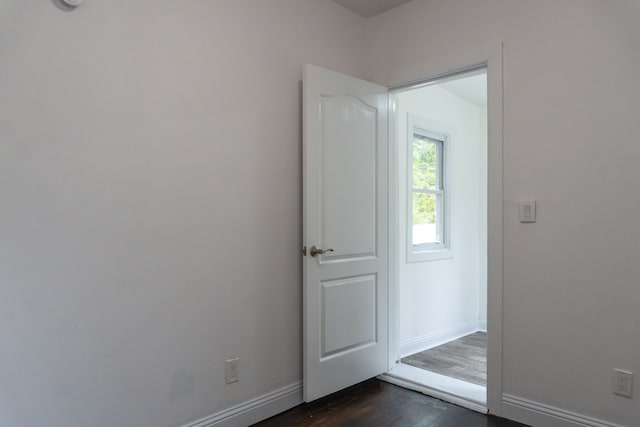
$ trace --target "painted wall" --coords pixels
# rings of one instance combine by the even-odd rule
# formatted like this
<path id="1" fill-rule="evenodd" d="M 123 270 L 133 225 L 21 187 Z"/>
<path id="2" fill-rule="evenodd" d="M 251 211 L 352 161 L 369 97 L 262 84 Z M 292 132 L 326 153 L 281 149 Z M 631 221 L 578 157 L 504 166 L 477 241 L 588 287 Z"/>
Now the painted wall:
<path id="1" fill-rule="evenodd" d="M 484 278 L 480 274 L 480 264 L 482 248 L 486 252 L 486 231 L 481 235 L 482 224 L 486 228 L 486 196 L 486 147 L 486 109 L 462 98 L 437 85 L 398 93 L 396 98 L 399 184 L 398 192 L 399 198 L 399 246 L 397 250 L 400 255 L 399 276 L 399 323 L 398 338 L 400 345 L 427 339 L 435 334 L 449 330 L 468 330 L 486 322 L 486 317 L 480 318 L 480 290 L 484 289 L 486 302 L 486 268 Z M 450 217 L 452 257 L 448 259 L 416 262 L 407 262 L 408 177 L 407 168 L 407 116 L 409 112 L 427 120 L 432 126 L 431 130 L 450 134 L 448 145 L 448 196 L 450 200 Z"/>
<path id="2" fill-rule="evenodd" d="M 640 3 L 633 1 L 568 0 L 564 1 L 462 0 L 450 1 L 418 0 L 367 21 L 369 74 L 383 78 L 399 70 L 462 55 L 477 47 L 498 42 L 504 42 L 504 323 L 503 386 L 506 393 L 623 425 L 640 424 L 640 381 L 635 381 L 634 400 L 614 396 L 611 392 L 611 369 L 618 366 L 640 373 L 640 341 L 637 334 L 640 323 L 640 198 L 640 150 L 639 137 L 640 85 L 636 84 L 640 69 Z M 538 202 L 538 223 L 520 224 L 517 215 L 517 201 L 522 197 L 535 197 Z"/>
<path id="3" fill-rule="evenodd" d="M 10 0 L 0 3 L 0 335 L 4 346 L 0 354 L 0 426 L 176 426 L 301 380 L 300 263 L 300 65 L 310 62 L 355 75 L 386 76 L 396 70 L 463 53 L 490 42 L 504 41 L 504 214 L 504 389 L 508 393 L 626 425 L 636 425 L 640 415 L 639 402 L 610 395 L 610 369 L 621 366 L 640 373 L 639 311 L 640 203 L 640 156 L 639 85 L 640 5 L 635 0 L 443 1 L 417 0 L 366 22 L 329 1 L 301 0 L 88 1 L 74 12 L 61 11 L 52 1 Z M 538 224 L 518 224 L 515 202 L 524 196 L 538 198 Z M 240 383 L 224 388 L 224 358 L 240 355 Z"/>
<path id="4" fill-rule="evenodd" d="M 308 62 L 356 75 L 362 74 L 364 20 L 331 2 L 312 0 L 193 0 L 87 1 L 74 12 L 63 11 L 50 1 L 12 0 L 0 2 L 0 323 L 0 425 L 68 427 L 175 427 L 301 380 L 301 65 Z M 224 387 L 224 360 L 231 356 L 240 356 L 240 383 Z"/>
<path id="5" fill-rule="evenodd" d="M 479 309 L 479 318 L 481 322 L 484 321 L 486 327 L 487 317 L 487 260 L 487 227 L 480 227 L 479 230 L 478 248 L 479 254 L 479 264 L 478 277 L 485 279 L 479 282 L 479 297 L 478 301 Z M 487 125 L 487 106 L 486 103 L 481 106 L 481 118 L 479 134 L 483 136 L 486 149 L 488 132 Z M 482 204 L 479 210 L 479 224 L 487 224 L 487 198 L 482 198 L 482 194 L 486 195 L 486 193 L 481 193 L 481 197 L 479 201 Z M 485 150 L 483 155 L 479 156 L 477 160 L 479 162 L 481 170 L 487 171 L 487 151 Z M 488 187 L 487 179 L 488 175 L 486 173 L 480 175 L 478 184 L 485 192 Z"/>

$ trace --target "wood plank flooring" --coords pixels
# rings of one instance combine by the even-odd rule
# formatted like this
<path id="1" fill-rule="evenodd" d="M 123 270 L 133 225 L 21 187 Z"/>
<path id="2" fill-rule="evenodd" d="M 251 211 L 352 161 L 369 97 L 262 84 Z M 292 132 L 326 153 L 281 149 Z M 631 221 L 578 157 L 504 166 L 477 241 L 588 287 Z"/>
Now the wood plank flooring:
<path id="1" fill-rule="evenodd" d="M 320 426 L 341 427 L 385 427 L 389 426 L 404 427 L 521 427 L 525 425 L 504 419 L 477 413 L 376 379 L 372 379 L 308 404 L 302 404 L 292 409 L 255 425 L 259 427 L 293 427 L 297 426 L 314 427 Z"/>
<path id="2" fill-rule="evenodd" d="M 477 332 L 442 345 L 401 359 L 402 363 L 461 380 L 486 387 L 486 360 L 487 336 L 485 332 Z"/>

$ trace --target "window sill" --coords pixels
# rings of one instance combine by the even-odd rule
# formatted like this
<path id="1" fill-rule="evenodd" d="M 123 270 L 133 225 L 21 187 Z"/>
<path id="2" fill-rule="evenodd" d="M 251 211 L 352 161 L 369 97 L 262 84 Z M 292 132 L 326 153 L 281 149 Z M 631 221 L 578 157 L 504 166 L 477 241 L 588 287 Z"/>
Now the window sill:
<path id="1" fill-rule="evenodd" d="M 412 251 L 407 254 L 407 263 L 421 262 L 426 261 L 433 261 L 440 260 L 449 259 L 453 257 L 453 252 L 449 249 L 433 249 L 435 250 L 419 251 Z"/>

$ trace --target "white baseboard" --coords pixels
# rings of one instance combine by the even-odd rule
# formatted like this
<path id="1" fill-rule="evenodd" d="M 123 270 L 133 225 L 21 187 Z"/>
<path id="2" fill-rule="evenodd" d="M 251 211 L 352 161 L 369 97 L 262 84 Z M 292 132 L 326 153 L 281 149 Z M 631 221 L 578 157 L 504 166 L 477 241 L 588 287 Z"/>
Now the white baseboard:
<path id="1" fill-rule="evenodd" d="M 478 322 L 478 330 L 482 332 L 487 332 L 487 321 L 482 321 Z"/>
<path id="2" fill-rule="evenodd" d="M 302 382 L 297 382 L 245 402 L 183 426 L 184 427 L 245 427 L 263 420 L 287 410 L 302 403 Z"/>
<path id="3" fill-rule="evenodd" d="M 623 427 L 623 426 L 559 408 L 533 401 L 508 394 L 503 394 L 502 399 L 502 417 L 517 421 L 535 427 Z"/>
<path id="4" fill-rule="evenodd" d="M 408 356 L 446 343 L 478 331 L 486 331 L 486 322 L 469 322 L 457 325 L 412 339 L 400 344 L 399 353 L 400 358 Z M 484 324 L 484 330 L 482 327 Z"/>

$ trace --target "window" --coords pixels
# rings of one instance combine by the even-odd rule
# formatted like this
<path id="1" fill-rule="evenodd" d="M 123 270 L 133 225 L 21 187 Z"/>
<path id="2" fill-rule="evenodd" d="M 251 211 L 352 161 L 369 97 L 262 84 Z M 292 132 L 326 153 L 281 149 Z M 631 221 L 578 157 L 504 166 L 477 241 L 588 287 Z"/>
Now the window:
<path id="1" fill-rule="evenodd" d="M 408 214 L 408 261 L 416 261 L 447 258 L 451 256 L 450 251 L 446 203 L 448 195 L 447 190 L 445 168 L 447 152 L 448 135 L 429 130 L 425 120 L 413 115 L 409 115 L 408 126 Z"/>

